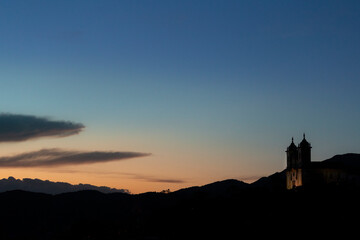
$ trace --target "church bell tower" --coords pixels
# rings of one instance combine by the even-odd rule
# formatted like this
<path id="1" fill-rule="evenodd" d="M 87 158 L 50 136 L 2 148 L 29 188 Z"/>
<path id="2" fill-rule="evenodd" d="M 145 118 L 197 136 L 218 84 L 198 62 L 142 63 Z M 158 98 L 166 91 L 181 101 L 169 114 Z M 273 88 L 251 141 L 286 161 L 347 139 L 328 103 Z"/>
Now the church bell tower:
<path id="1" fill-rule="evenodd" d="M 297 148 L 293 141 L 293 137 L 291 143 L 286 151 L 287 155 L 286 181 L 287 189 L 292 189 L 301 186 L 303 186 L 304 182 L 304 176 L 306 172 L 306 169 L 310 167 L 311 159 L 311 146 L 309 142 L 305 138 L 305 133 L 302 141 Z"/>
<path id="2" fill-rule="evenodd" d="M 298 149 L 298 157 L 301 163 L 301 167 L 304 168 L 306 168 L 310 166 L 311 160 L 311 148 L 312 148 L 310 143 L 305 139 L 305 134 L 303 134 L 303 139 L 301 143 L 299 144 Z"/>

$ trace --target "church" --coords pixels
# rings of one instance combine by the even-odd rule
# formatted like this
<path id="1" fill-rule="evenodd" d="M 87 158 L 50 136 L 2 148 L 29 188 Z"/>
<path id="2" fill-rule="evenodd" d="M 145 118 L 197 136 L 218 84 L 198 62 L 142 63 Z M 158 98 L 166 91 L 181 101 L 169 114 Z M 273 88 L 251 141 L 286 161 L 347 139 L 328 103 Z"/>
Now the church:
<path id="1" fill-rule="evenodd" d="M 287 158 L 286 179 L 286 185 L 287 189 L 292 189 L 300 187 L 312 187 L 326 184 L 347 186 L 356 185 L 360 185 L 360 167 L 356 165 L 355 167 L 353 163 L 358 161 L 353 161 L 360 156 L 355 154 L 338 155 L 330 159 L 320 162 L 311 162 L 311 151 L 312 147 L 303 134 L 303 140 L 296 146 L 293 139 L 286 151 Z"/>
<path id="2" fill-rule="evenodd" d="M 298 147 L 294 144 L 294 140 L 292 137 L 292 142 L 286 151 L 287 155 L 287 168 L 286 173 L 287 189 L 292 189 L 297 187 L 302 186 L 306 183 L 308 172 L 310 168 L 311 162 L 311 145 L 305 138 L 305 133 L 301 142 Z"/>

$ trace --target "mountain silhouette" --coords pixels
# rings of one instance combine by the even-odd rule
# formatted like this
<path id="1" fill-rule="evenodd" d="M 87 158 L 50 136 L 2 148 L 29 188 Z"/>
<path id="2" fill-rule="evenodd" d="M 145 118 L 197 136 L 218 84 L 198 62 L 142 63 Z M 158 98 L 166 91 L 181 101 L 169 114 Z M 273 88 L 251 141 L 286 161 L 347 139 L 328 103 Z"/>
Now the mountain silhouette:
<path id="1" fill-rule="evenodd" d="M 360 169 L 360 154 L 352 153 L 346 153 L 348 154 L 336 155 L 329 159 L 323 161 L 323 163 L 331 163 L 340 165 L 344 167 L 355 169 Z"/>
<path id="2" fill-rule="evenodd" d="M 328 187 L 313 189 L 286 190 L 284 171 L 260 179 L 252 184 L 232 179 L 212 183 L 202 186 L 186 188 L 174 192 L 131 194 L 120 192 L 104 193 L 93 190 L 89 190 L 56 194 L 35 193 L 20 190 L 10 191 L 0 193 L 0 239 L 36 239 L 40 240 L 75 239 L 212 239 L 244 238 L 244 236 L 259 237 L 285 237 L 284 233 L 293 232 L 298 237 L 320 236 L 324 238 L 337 236 L 345 239 L 354 236 L 357 230 L 357 223 L 356 218 L 360 213 L 360 187 L 348 188 L 332 185 Z M 351 155 L 345 154 L 326 160 L 349 165 L 358 164 L 359 154 Z"/>
<path id="3" fill-rule="evenodd" d="M 175 192 L 176 195 L 185 195 L 200 194 L 221 195 L 226 195 L 241 191 L 246 189 L 250 186 L 247 183 L 233 179 L 227 179 L 229 180 L 220 181 L 212 183 L 202 186 L 197 186 L 181 189 Z"/>
<path id="4" fill-rule="evenodd" d="M 224 195 L 234 194 L 240 191 L 252 191 L 256 190 L 269 191 L 284 191 L 286 188 L 286 174 L 284 170 L 265 177 L 263 177 L 250 184 L 240 181 L 234 179 L 230 179 L 207 184 L 203 186 L 196 186 L 178 190 L 175 194 L 179 195 L 203 194 Z M 130 193 L 128 190 L 111 188 L 103 186 L 100 187 L 87 184 L 82 184 L 74 185 L 63 182 L 54 182 L 47 180 L 33 179 L 25 178 L 22 180 L 9 177 L 10 178 L 0 180 L 0 192 L 15 190 L 20 190 L 51 194 L 57 194 L 87 190 L 95 190 L 104 193 L 114 193 L 118 192 L 123 193 Z M 316 164 L 320 164 L 324 166 L 347 168 L 360 173 L 360 154 L 352 153 L 337 155 L 329 159 L 319 162 L 313 162 Z"/>
<path id="5" fill-rule="evenodd" d="M 54 182 L 47 180 L 34 179 L 24 178 L 23 180 L 17 179 L 10 177 L 6 179 L 5 178 L 0 180 L 0 192 L 15 190 L 22 190 L 26 191 L 43 193 L 52 194 L 58 194 L 62 193 L 79 191 L 84 190 L 95 190 L 100 192 L 107 193 L 118 192 L 129 193 L 129 191 L 125 189 L 119 189 L 111 188 L 103 186 L 99 187 L 88 184 L 83 184 L 73 185 L 68 183 L 60 182 Z"/>

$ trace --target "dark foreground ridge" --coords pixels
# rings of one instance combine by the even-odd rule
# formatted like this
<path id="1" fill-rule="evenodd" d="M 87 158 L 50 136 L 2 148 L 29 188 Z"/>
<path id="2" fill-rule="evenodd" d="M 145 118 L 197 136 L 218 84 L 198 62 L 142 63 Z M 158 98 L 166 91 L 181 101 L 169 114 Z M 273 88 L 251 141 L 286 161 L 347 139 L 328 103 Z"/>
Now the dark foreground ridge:
<path id="1" fill-rule="evenodd" d="M 340 237 L 344 239 L 353 235 L 357 231 L 358 219 L 360 212 L 360 189 L 357 185 L 347 186 L 329 185 L 310 189 L 300 188 L 290 191 L 286 190 L 284 171 L 259 180 L 251 185 L 235 180 L 227 180 L 210 184 L 200 187 L 193 187 L 170 193 L 147 193 L 135 195 L 123 193 L 110 193 L 106 194 L 95 191 L 83 191 L 54 195 L 21 191 L 12 191 L 0 193 L 0 239 L 132 239 L 233 239 L 269 237 L 285 238 L 289 232 L 298 237 Z"/>

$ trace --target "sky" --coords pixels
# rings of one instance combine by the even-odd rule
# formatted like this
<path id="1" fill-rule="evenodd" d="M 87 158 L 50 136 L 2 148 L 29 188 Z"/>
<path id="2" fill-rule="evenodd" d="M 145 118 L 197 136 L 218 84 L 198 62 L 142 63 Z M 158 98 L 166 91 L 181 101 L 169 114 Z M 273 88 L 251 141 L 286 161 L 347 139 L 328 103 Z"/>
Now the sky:
<path id="1" fill-rule="evenodd" d="M 285 169 L 285 151 L 294 136 L 294 143 L 300 143 L 305 132 L 307 140 L 312 144 L 312 159 L 318 162 L 340 153 L 360 153 L 360 30 L 360 1 L 262 1 L 258 0 L 216 1 L 163 1 L 67 0 L 59 1 L 37 0 L 0 0 L 0 124 L 0 177 L 33 178 L 77 184 L 82 183 L 126 189 L 133 193 L 178 189 L 231 178 L 251 182 Z"/>

